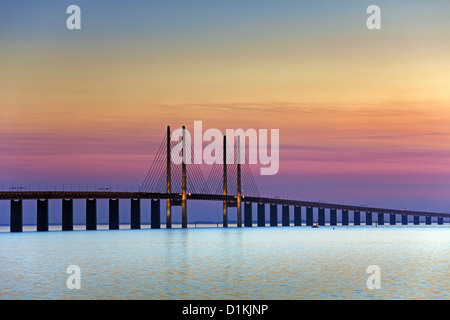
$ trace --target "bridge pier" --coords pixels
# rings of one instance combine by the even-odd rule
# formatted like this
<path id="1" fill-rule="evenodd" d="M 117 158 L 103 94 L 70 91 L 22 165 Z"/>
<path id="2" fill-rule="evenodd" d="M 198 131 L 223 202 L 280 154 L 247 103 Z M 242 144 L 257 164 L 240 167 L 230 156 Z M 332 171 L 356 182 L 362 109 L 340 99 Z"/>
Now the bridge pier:
<path id="1" fill-rule="evenodd" d="M 390 214 L 390 225 L 396 225 L 396 218 L 395 214 Z"/>
<path id="2" fill-rule="evenodd" d="M 336 226 L 337 224 L 337 210 L 335 209 L 330 209 L 330 225 L 332 226 Z"/>
<path id="3" fill-rule="evenodd" d="M 443 225 L 443 217 L 438 217 L 438 225 Z"/>
<path id="4" fill-rule="evenodd" d="M 277 214 L 278 214 L 277 210 L 277 205 L 275 204 L 270 204 L 270 226 L 278 226 L 278 219 Z"/>
<path id="5" fill-rule="evenodd" d="M 288 205 L 283 205 L 282 208 L 282 226 L 288 226 L 290 225 L 290 221 L 289 209 L 290 209 Z"/>
<path id="6" fill-rule="evenodd" d="M 306 225 L 308 226 L 312 226 L 313 224 L 313 208 L 311 207 L 307 207 L 306 210 Z"/>
<path id="7" fill-rule="evenodd" d="M 49 227 L 48 220 L 48 199 L 42 200 L 37 199 L 37 231 L 48 231 Z"/>
<path id="8" fill-rule="evenodd" d="M 227 201 L 223 201 L 223 227 L 228 227 L 228 210 Z"/>
<path id="9" fill-rule="evenodd" d="M 96 199 L 86 199 L 86 230 L 96 230 L 97 228 L 97 212 Z"/>
<path id="10" fill-rule="evenodd" d="M 420 216 L 416 215 L 414 217 L 414 223 L 413 221 L 414 225 L 419 225 L 420 223 Z"/>
<path id="11" fill-rule="evenodd" d="M 355 225 L 359 225 L 361 224 L 360 219 L 360 211 L 354 211 L 354 217 L 353 221 L 354 220 L 353 224 Z"/>
<path id="12" fill-rule="evenodd" d="M 244 226 L 247 227 L 252 227 L 252 203 L 245 203 L 244 206 Z"/>
<path id="13" fill-rule="evenodd" d="M 378 213 L 378 216 L 377 221 L 378 225 L 383 225 L 385 224 L 384 217 L 384 213 Z"/>
<path id="14" fill-rule="evenodd" d="M 130 224 L 131 225 L 130 228 L 133 229 L 140 229 L 141 227 L 141 220 L 140 199 L 131 199 Z"/>
<path id="15" fill-rule="evenodd" d="M 62 202 L 62 231 L 72 231 L 73 229 L 73 199 L 63 199 Z"/>
<path id="16" fill-rule="evenodd" d="M 187 223 L 188 225 L 187 218 L 187 200 L 185 199 L 183 200 L 182 198 L 182 228 L 187 228 Z"/>
<path id="17" fill-rule="evenodd" d="M 402 225 L 408 225 L 408 219 L 407 215 L 402 215 Z"/>
<path id="18" fill-rule="evenodd" d="M 151 228 L 154 229 L 160 229 L 161 225 L 160 218 L 160 200 L 154 199 L 152 199 L 151 202 Z M 172 227 L 166 226 L 166 228 L 170 228 Z"/>
<path id="19" fill-rule="evenodd" d="M 301 226 L 301 206 L 295 206 L 294 209 L 294 226 Z"/>
<path id="20" fill-rule="evenodd" d="M 366 218 L 365 222 L 366 220 L 365 224 L 367 225 L 371 225 L 373 224 L 372 219 L 373 221 L 372 212 L 366 212 Z"/>
<path id="21" fill-rule="evenodd" d="M 109 229 L 112 230 L 118 230 L 119 228 L 119 199 L 109 199 Z"/>
<path id="22" fill-rule="evenodd" d="M 236 205 L 237 211 L 237 227 L 242 227 L 242 210 L 240 197 L 237 197 Z"/>
<path id="23" fill-rule="evenodd" d="M 22 200 L 11 200 L 10 207 L 10 232 L 22 232 L 23 230 L 23 209 Z"/>
<path id="24" fill-rule="evenodd" d="M 431 225 L 431 216 L 426 216 L 426 220 L 425 218 L 426 221 L 426 225 Z"/>
<path id="25" fill-rule="evenodd" d="M 342 225 L 344 225 L 348 226 L 349 222 L 349 217 L 348 210 L 342 210 Z"/>
<path id="26" fill-rule="evenodd" d="M 172 228 L 172 222 L 171 215 L 172 217 L 171 211 L 172 213 L 171 205 L 171 201 L 172 200 L 168 199 L 166 201 L 166 228 Z"/>
<path id="27" fill-rule="evenodd" d="M 325 209 L 323 208 L 319 208 L 318 211 L 318 224 L 321 226 L 325 226 Z"/>
<path id="28" fill-rule="evenodd" d="M 265 204 L 263 203 L 258 203 L 257 208 L 257 223 L 258 227 L 265 227 Z"/>

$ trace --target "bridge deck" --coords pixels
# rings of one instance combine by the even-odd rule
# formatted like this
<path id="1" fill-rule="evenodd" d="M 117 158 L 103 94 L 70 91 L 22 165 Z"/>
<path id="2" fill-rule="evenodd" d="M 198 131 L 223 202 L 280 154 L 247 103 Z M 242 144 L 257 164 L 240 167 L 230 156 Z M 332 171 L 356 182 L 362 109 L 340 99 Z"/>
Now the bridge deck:
<path id="1" fill-rule="evenodd" d="M 181 200 L 181 194 L 173 193 L 169 194 L 165 193 L 129 192 L 96 192 L 80 191 L 76 192 L 70 191 L 26 191 L 22 192 L 0 192 L 0 200 L 16 200 L 51 199 L 164 199 Z M 257 203 L 297 206 L 331 209 L 368 212 L 379 213 L 439 217 L 450 218 L 450 214 L 446 213 L 431 212 L 407 210 L 348 205 L 287 199 L 277 198 L 249 197 L 244 196 L 241 201 Z M 191 200 L 231 201 L 235 200 L 237 196 L 233 195 L 193 194 L 188 194 L 187 198 Z"/>

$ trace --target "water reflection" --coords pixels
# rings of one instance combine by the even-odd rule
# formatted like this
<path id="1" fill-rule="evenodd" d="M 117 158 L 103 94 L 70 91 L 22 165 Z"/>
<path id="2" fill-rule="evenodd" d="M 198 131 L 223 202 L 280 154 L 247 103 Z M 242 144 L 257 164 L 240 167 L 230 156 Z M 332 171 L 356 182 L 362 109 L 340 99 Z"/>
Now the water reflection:
<path id="1" fill-rule="evenodd" d="M 290 227 L 238 229 L 206 228 L 199 229 L 86 231 L 37 233 L 33 232 L 18 234 L 0 233 L 0 298 L 7 299 L 244 299 L 450 299 L 448 267 L 449 263 L 450 235 L 448 227 L 373 227 L 301 228 Z M 82 273 L 82 290 L 69 290 L 66 286 L 66 267 L 73 264 L 80 266 Z M 370 265 L 379 265 L 382 271 L 381 290 L 368 290 L 366 286 L 367 275 L 366 268 Z"/>

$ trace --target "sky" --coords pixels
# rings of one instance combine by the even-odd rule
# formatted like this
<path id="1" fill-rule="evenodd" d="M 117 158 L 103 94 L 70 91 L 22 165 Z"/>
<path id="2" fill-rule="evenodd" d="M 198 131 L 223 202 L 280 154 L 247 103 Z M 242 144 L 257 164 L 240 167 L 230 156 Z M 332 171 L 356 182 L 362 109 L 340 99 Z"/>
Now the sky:
<path id="1" fill-rule="evenodd" d="M 247 0 L 212 1 L 201 0 L 136 1 L 5 1 L 0 2 L 0 182 L 5 190 L 12 186 L 90 186 L 108 185 L 136 189 L 142 182 L 168 126 L 192 128 L 195 120 L 203 120 L 203 128 L 280 129 L 280 170 L 276 176 L 260 176 L 256 167 L 253 171 L 261 195 L 274 195 L 311 200 L 446 212 L 450 212 L 450 25 L 448 1 L 288 1 Z M 381 7 L 381 30 L 368 30 L 366 8 L 374 3 Z M 81 30 L 68 30 L 66 8 L 74 3 L 81 8 Z M 0 213 L 9 212 L 9 204 L 1 202 Z"/>

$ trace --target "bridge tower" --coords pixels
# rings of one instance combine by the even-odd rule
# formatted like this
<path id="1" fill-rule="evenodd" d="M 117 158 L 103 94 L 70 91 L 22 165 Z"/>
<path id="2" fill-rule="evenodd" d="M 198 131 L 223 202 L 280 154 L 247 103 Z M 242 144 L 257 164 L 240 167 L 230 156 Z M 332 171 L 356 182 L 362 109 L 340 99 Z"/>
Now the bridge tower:
<path id="1" fill-rule="evenodd" d="M 241 155 L 240 140 L 240 136 L 237 136 L 237 227 L 242 227 L 242 217 L 241 198 Z"/>
<path id="2" fill-rule="evenodd" d="M 182 228 L 187 228 L 187 200 L 186 185 L 187 187 L 186 178 L 186 143 L 185 126 L 182 126 Z"/>
<path id="3" fill-rule="evenodd" d="M 226 147 L 227 149 L 226 135 L 224 135 L 223 140 L 223 195 L 226 196 L 227 194 L 227 156 Z M 228 227 L 228 211 L 227 202 L 225 199 L 223 202 L 223 227 Z"/>
<path id="4" fill-rule="evenodd" d="M 244 200 L 243 192 L 247 195 L 259 197 L 259 193 L 248 163 L 246 164 L 245 145 L 237 134 L 230 142 L 230 137 L 223 136 L 223 149 L 215 155 L 219 161 L 214 161 L 207 182 L 204 178 L 201 167 L 202 161 L 196 158 L 195 148 L 191 148 L 191 136 L 184 125 L 177 132 L 178 141 L 172 141 L 171 127 L 168 125 L 165 137 L 161 142 L 160 146 L 140 188 L 140 192 L 157 192 L 166 194 L 166 228 L 173 227 L 172 211 L 174 206 L 181 206 L 182 214 L 181 220 L 182 228 L 187 228 L 188 223 L 187 214 L 187 201 L 191 194 L 197 195 L 202 194 L 210 195 L 211 189 L 214 195 L 226 196 L 233 195 L 233 200 L 227 197 L 221 199 L 223 207 L 223 226 L 228 228 L 228 208 L 237 207 L 237 227 L 244 227 L 243 214 L 244 210 L 242 200 Z M 182 159 L 174 163 L 172 155 L 175 145 Z"/>
<path id="5" fill-rule="evenodd" d="M 166 151 L 167 155 L 166 156 L 167 161 L 166 159 L 167 164 L 166 165 L 166 188 L 167 194 L 171 194 L 171 133 L 170 126 L 167 126 L 167 134 Z M 172 226 L 171 204 L 171 200 L 167 198 L 166 203 L 166 228 L 171 228 Z"/>

